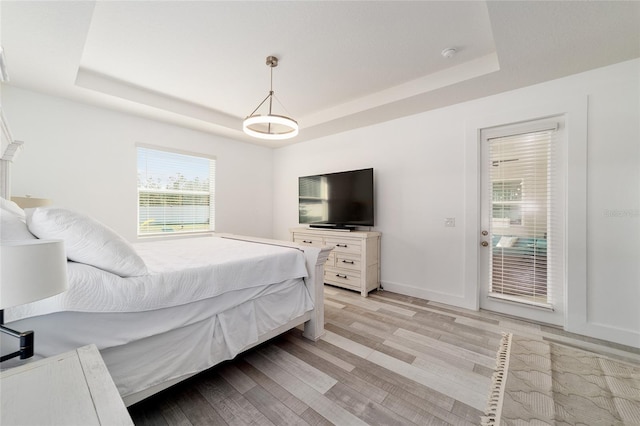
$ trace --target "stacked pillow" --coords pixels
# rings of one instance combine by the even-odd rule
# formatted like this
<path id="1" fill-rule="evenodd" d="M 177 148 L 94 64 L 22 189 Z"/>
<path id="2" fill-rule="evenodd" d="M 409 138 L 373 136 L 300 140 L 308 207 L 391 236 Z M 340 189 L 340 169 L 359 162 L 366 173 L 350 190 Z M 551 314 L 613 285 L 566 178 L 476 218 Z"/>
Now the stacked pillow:
<path id="1" fill-rule="evenodd" d="M 29 230 L 26 224 L 24 211 L 15 203 L 0 197 L 0 241 L 4 242 L 9 241 L 18 241 L 36 238 Z"/>
<path id="2" fill-rule="evenodd" d="M 90 265 L 123 277 L 140 276 L 148 273 L 145 263 L 126 240 L 107 226 L 88 216 L 80 213 L 65 209 L 53 207 L 45 207 L 22 210 L 14 203 L 1 199 L 2 228 L 0 234 L 3 241 L 12 241 L 38 238 L 63 240 L 68 260 Z"/>

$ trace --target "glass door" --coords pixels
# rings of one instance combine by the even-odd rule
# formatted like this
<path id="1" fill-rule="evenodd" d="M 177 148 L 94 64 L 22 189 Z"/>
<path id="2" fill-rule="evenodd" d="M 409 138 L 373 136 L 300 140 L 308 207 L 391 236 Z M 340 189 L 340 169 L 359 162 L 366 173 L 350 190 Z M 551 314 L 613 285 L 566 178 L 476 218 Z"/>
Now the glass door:
<path id="1" fill-rule="evenodd" d="M 563 261 L 551 261 L 551 255 L 562 253 L 554 243 L 562 241 L 555 237 L 560 225 L 557 198 L 559 180 L 554 165 L 557 140 L 557 123 L 543 125 L 541 130 L 522 131 L 506 128 L 501 131 L 484 132 L 481 144 L 482 155 L 481 244 L 480 274 L 482 287 L 480 304 L 482 308 L 561 325 L 563 318 L 559 316 L 563 281 L 560 269 L 555 274 L 550 268 L 563 265 Z"/>

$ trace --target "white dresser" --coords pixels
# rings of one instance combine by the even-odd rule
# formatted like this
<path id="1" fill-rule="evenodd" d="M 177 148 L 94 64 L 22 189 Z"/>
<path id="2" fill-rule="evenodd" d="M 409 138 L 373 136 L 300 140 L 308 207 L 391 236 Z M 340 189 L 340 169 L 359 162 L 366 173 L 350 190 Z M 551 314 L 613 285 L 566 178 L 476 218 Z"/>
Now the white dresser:
<path id="1" fill-rule="evenodd" d="M 17 367 L 0 372 L 1 402 L 0 425 L 134 425 L 96 346 L 90 345 L 52 357 L 24 364 Z"/>
<path id="2" fill-rule="evenodd" d="M 293 241 L 300 244 L 320 246 L 329 246 L 334 247 L 325 265 L 324 271 L 325 283 L 360 292 L 362 296 L 366 297 L 370 291 L 380 287 L 380 244 L 381 236 L 380 232 L 362 231 L 341 232 L 337 231 L 306 228 L 295 228 L 290 230 Z"/>

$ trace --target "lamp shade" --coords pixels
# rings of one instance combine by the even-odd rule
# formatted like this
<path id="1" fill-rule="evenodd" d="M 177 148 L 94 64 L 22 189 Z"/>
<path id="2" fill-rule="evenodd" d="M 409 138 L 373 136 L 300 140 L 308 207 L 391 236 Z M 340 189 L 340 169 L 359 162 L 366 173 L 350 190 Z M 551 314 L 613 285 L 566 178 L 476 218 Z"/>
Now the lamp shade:
<path id="1" fill-rule="evenodd" d="M 27 196 L 25 197 L 11 197 L 11 200 L 17 204 L 20 207 L 24 209 L 28 208 L 32 208 L 48 206 L 52 204 L 52 199 L 38 198 Z"/>
<path id="2" fill-rule="evenodd" d="M 291 138 L 298 135 L 299 129 L 297 122 L 294 120 L 284 116 L 270 114 L 268 115 L 254 115 L 246 118 L 243 123 L 243 129 L 246 134 L 258 138 L 270 140 L 279 140 Z"/>
<path id="3" fill-rule="evenodd" d="M 0 309 L 24 304 L 47 298 L 65 291 L 68 287 L 67 274 L 67 262 L 63 240 L 34 240 L 3 242 L 0 246 Z"/>

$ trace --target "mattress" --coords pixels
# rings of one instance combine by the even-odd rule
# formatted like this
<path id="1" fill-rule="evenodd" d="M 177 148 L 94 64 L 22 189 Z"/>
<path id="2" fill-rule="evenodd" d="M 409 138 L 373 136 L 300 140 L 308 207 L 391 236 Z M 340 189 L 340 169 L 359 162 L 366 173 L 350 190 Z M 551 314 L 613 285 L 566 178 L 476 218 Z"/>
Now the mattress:
<path id="1" fill-rule="evenodd" d="M 124 278 L 89 265 L 72 262 L 68 262 L 69 289 L 65 292 L 47 299 L 5 309 L 5 322 L 9 323 L 20 319 L 57 312 L 71 311 L 78 312 L 138 312 L 161 309 L 207 299 L 231 292 L 262 287 L 287 280 L 307 277 L 304 255 L 302 251 L 292 248 L 213 237 L 203 237 L 134 244 L 134 248 L 147 265 L 148 275 Z"/>

